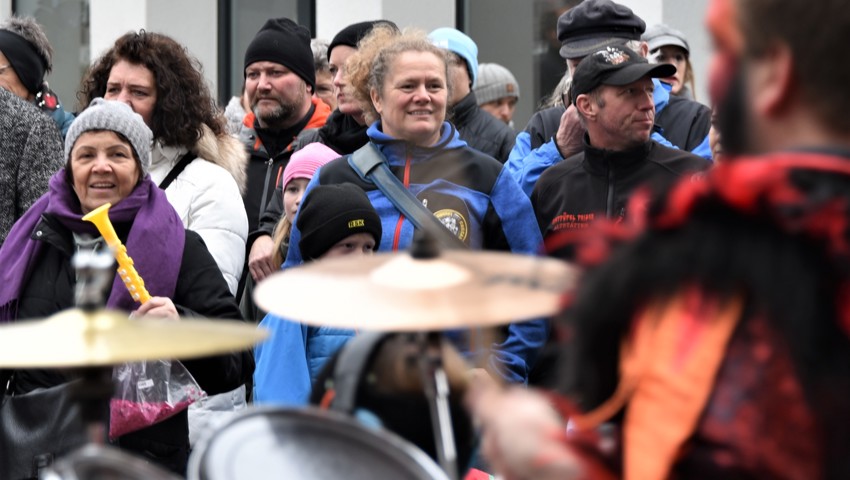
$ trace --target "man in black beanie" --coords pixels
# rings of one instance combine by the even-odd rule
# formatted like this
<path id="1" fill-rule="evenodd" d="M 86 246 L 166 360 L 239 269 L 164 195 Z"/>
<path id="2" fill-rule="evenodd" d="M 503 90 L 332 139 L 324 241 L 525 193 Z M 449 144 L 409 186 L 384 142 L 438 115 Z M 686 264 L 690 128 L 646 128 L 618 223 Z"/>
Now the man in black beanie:
<path id="1" fill-rule="evenodd" d="M 302 130 L 321 127 L 330 113 L 330 109 L 324 102 L 311 98 L 315 87 L 315 73 L 308 29 L 286 18 L 269 19 L 259 31 L 246 50 L 244 62 L 245 88 L 251 111 L 244 116 L 239 135 L 249 154 L 247 186 L 243 198 L 249 222 L 248 255 L 248 270 L 255 281 L 259 281 L 276 270 L 272 262 L 273 242 L 271 236 L 277 218 L 263 219 L 280 177 L 293 151 L 292 142 Z"/>

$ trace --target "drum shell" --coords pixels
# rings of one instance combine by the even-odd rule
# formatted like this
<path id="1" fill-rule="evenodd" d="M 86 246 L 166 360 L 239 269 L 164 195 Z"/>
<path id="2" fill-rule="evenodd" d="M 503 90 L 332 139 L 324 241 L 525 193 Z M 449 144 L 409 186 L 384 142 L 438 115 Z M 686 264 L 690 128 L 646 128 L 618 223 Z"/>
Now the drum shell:
<path id="1" fill-rule="evenodd" d="M 345 478 L 351 480 L 386 478 L 425 479 L 447 480 L 447 476 L 434 461 L 418 448 L 405 440 L 390 432 L 365 426 L 346 415 L 312 408 L 301 409 L 264 407 L 247 409 L 197 444 L 189 460 L 188 480 L 214 480 L 298 478 L 304 480 L 334 478 Z"/>

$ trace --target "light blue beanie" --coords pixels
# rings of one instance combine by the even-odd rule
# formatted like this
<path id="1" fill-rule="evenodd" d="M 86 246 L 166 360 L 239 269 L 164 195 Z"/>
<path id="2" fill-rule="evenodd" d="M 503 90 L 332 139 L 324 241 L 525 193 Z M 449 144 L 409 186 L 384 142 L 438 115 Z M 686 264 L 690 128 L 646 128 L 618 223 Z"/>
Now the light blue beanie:
<path id="1" fill-rule="evenodd" d="M 452 52 L 458 55 L 466 61 L 473 87 L 478 77 L 478 48 L 474 41 L 468 36 L 456 29 L 447 27 L 444 27 L 433 30 L 428 37 L 434 45 Z"/>

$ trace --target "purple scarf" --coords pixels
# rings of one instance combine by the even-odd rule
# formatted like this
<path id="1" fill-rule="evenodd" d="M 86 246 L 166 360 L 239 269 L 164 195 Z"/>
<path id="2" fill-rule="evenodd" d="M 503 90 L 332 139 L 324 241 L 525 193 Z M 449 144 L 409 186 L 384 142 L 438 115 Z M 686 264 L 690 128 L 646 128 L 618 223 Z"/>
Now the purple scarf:
<path id="1" fill-rule="evenodd" d="M 146 176 L 129 195 L 109 209 L 109 218 L 114 223 L 132 223 L 126 242 L 127 251 L 151 295 L 172 298 L 175 292 L 185 243 L 185 231 L 180 219 L 163 192 Z M 17 303 L 29 268 L 45 246 L 44 242 L 33 240 L 31 236 L 42 215 L 47 214 L 55 218 L 72 232 L 101 236 L 93 224 L 83 220 L 78 197 L 66 180 L 65 170 L 61 169 L 50 179 L 48 192 L 44 195 L 15 223 L 0 250 L 0 323 L 15 320 L 17 316 Z M 128 311 L 134 310 L 138 305 L 130 296 L 120 276 L 116 274 L 106 307 Z"/>

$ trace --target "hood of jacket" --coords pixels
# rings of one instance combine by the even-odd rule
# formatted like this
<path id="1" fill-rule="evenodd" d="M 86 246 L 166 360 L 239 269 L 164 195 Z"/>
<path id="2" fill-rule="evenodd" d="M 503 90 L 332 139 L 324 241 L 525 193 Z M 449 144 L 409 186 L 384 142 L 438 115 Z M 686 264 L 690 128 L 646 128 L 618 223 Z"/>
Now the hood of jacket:
<path id="1" fill-rule="evenodd" d="M 201 137 L 191 150 L 199 157 L 223 168 L 230 173 L 238 185 L 240 193 L 244 193 L 247 179 L 246 172 L 248 155 L 243 144 L 237 139 L 227 134 L 216 136 L 209 127 L 203 124 Z"/>

